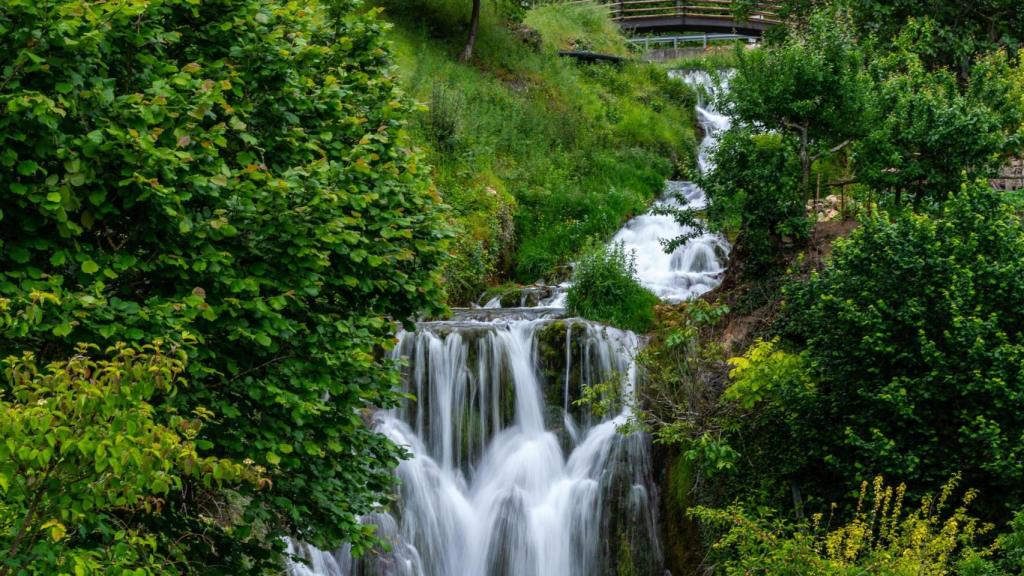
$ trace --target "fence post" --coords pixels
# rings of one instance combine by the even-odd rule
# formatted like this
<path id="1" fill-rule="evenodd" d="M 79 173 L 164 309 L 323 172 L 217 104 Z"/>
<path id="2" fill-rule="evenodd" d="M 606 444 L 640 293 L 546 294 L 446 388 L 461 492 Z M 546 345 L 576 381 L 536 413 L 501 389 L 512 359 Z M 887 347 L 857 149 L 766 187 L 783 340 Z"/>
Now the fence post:
<path id="1" fill-rule="evenodd" d="M 703 47 L 706 51 L 708 47 L 708 36 L 707 32 L 703 32 Z"/>

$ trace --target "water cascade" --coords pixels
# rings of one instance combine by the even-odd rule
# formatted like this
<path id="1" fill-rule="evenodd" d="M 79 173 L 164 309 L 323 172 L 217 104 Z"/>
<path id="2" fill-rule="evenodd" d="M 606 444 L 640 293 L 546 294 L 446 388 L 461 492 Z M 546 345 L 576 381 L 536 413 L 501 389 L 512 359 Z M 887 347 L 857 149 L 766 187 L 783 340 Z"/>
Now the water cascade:
<path id="1" fill-rule="evenodd" d="M 626 252 L 635 254 L 638 278 L 663 300 L 675 303 L 697 297 L 718 286 L 725 270 L 724 265 L 731 247 L 725 238 L 716 234 L 704 233 L 669 254 L 662 249 L 662 242 L 692 232 L 689 228 L 680 224 L 670 215 L 647 213 L 631 220 L 613 237 L 613 242 L 623 242 Z M 698 150 L 698 165 L 702 173 L 710 169 L 710 155 L 721 133 L 729 128 L 729 120 L 714 108 L 714 97 L 719 88 L 707 72 L 698 71 L 674 75 L 696 88 L 700 97 L 697 108 L 698 119 L 705 133 Z M 697 210 L 705 208 L 707 202 L 703 190 L 694 182 L 668 181 L 664 196 L 655 203 L 655 207 L 684 207 Z"/>
<path id="2" fill-rule="evenodd" d="M 309 565 L 292 564 L 289 571 L 296 576 L 614 576 L 626 562 L 633 573 L 654 576 L 663 575 L 657 532 L 656 494 L 650 468 L 647 438 L 641 433 L 620 434 L 617 430 L 627 417 L 621 404 L 604 420 L 575 404 L 584 387 L 611 381 L 620 383 L 623 396 L 631 393 L 636 377 L 634 358 L 640 342 L 635 334 L 577 319 L 562 319 L 550 308 L 459 310 L 451 321 L 419 323 L 415 332 L 402 332 L 393 354 L 409 359 L 404 389 L 421 400 L 376 415 L 375 428 L 409 450 L 413 456 L 396 469 L 401 482 L 396 510 L 366 517 L 393 546 L 355 561 L 346 549 L 328 553 L 290 542 L 288 551 L 306 559 Z"/>
<path id="3" fill-rule="evenodd" d="M 563 319 L 564 287 L 530 288 L 510 300 L 512 307 L 502 307 L 499 298 L 480 308 L 457 310 L 451 320 L 419 323 L 413 332 L 400 332 L 393 356 L 405 359 L 404 389 L 418 400 L 374 416 L 375 429 L 408 449 L 411 456 L 395 470 L 400 482 L 395 503 L 364 518 L 390 546 L 354 559 L 348 547 L 326 552 L 291 540 L 288 546 L 290 576 L 613 576 L 626 573 L 641 576 L 665 576 L 658 532 L 657 488 L 652 476 L 647 435 L 620 432 L 629 415 L 624 400 L 632 397 L 636 380 L 635 356 L 640 344 L 637 335 L 580 319 Z M 717 236 L 700 237 L 671 254 L 664 254 L 658 240 L 680 234 L 681 228 L 668 216 L 642 216 L 633 220 L 615 237 L 636 251 L 642 280 L 666 300 L 681 300 L 709 290 L 720 276 L 728 244 Z M 604 383 L 612 408 L 600 416 L 577 402 L 587 387 Z M 670 183 L 667 189 L 698 205 L 703 201 L 703 193 L 692 183 Z M 708 136 L 701 148 L 705 150 L 722 124 L 707 107 L 701 108 Z M 686 81 L 711 83 L 696 74 Z M 679 202 L 671 194 L 660 202 Z"/>

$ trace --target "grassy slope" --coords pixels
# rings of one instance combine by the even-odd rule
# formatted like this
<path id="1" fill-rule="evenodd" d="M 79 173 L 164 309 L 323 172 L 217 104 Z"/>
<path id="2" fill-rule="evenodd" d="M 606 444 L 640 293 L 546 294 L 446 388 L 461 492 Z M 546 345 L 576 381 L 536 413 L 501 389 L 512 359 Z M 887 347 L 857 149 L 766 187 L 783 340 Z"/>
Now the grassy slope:
<path id="1" fill-rule="evenodd" d="M 452 210 L 453 219 L 461 231 L 447 275 L 453 304 L 473 299 L 486 284 L 508 279 L 529 282 L 552 275 L 592 239 L 605 240 L 630 216 L 641 211 L 660 190 L 664 178 L 687 169 L 692 163 L 695 141 L 692 92 L 680 83 L 669 80 L 663 70 L 651 65 L 631 63 L 618 68 L 607 64 L 582 65 L 556 55 L 563 48 L 598 48 L 611 53 L 626 53 L 624 41 L 603 13 L 588 7 L 542 7 L 525 15 L 525 21 L 544 33 L 525 28 L 487 1 L 473 62 L 464 64 L 455 61 L 465 34 L 469 3 L 459 0 L 382 0 L 386 18 L 395 23 L 392 37 L 406 90 L 428 107 L 414 122 L 414 139 L 427 151 L 438 188 Z"/>

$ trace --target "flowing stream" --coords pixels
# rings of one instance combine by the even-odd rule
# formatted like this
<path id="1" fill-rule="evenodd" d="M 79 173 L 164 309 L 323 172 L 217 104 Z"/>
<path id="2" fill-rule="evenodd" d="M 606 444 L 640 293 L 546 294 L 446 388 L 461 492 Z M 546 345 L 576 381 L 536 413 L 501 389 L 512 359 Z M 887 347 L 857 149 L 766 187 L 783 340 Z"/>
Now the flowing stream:
<path id="1" fill-rule="evenodd" d="M 637 375 L 635 357 L 641 343 L 635 334 L 579 319 L 563 319 L 564 287 L 550 289 L 542 297 L 528 298 L 525 291 L 519 307 L 503 308 L 494 300 L 484 308 L 457 310 L 451 320 L 419 323 L 413 332 L 400 332 L 393 357 L 406 359 L 404 389 L 418 398 L 397 409 L 376 413 L 374 428 L 408 449 L 412 457 L 398 465 L 399 491 L 394 505 L 364 518 L 390 546 L 354 559 L 347 546 L 329 553 L 289 540 L 288 553 L 305 561 L 288 561 L 290 576 L 613 576 L 626 573 L 641 576 L 663 576 L 665 572 L 659 538 L 657 487 L 652 476 L 648 437 L 641 433 L 620 433 L 620 427 L 629 419 L 625 400 L 633 396 Z M 678 301 L 701 294 L 718 284 L 729 247 L 723 239 L 707 234 L 666 255 L 659 241 L 685 232 L 671 217 L 644 215 L 629 222 L 614 238 L 636 252 L 640 279 L 665 300 Z M 706 161 L 706 150 L 726 123 L 708 105 L 697 108 L 707 135 L 701 146 L 702 167 Z M 704 195 L 693 183 L 669 182 L 663 203 L 679 202 L 676 193 L 700 207 Z M 577 403 L 587 387 L 605 383 L 607 410 L 600 413 Z M 710 87 L 706 74 L 686 74 L 684 81 Z"/>
<path id="2" fill-rule="evenodd" d="M 731 248 L 726 239 L 718 234 L 705 233 L 693 239 L 669 254 L 662 249 L 662 242 L 692 232 L 689 228 L 680 224 L 671 215 L 647 213 L 631 220 L 613 237 L 613 242 L 623 242 L 626 252 L 635 254 L 638 277 L 641 282 L 663 300 L 674 303 L 697 297 L 717 287 L 725 270 L 724 266 Z M 697 89 L 699 96 L 697 111 L 698 119 L 704 131 L 704 136 L 699 146 L 698 163 L 702 173 L 710 168 L 710 155 L 721 133 L 729 128 L 729 119 L 714 109 L 714 97 L 719 88 L 705 71 L 672 74 Z M 664 196 L 655 203 L 655 207 L 684 207 L 697 210 L 705 209 L 707 202 L 703 190 L 693 182 L 667 181 Z"/>

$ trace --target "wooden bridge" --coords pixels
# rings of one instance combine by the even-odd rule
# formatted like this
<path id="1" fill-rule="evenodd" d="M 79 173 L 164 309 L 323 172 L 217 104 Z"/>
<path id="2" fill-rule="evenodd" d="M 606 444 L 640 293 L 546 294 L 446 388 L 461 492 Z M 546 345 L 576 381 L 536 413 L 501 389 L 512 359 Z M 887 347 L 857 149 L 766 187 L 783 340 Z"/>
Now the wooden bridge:
<path id="1" fill-rule="evenodd" d="M 765 2 L 755 2 L 743 19 L 737 19 L 733 0 L 571 0 L 573 4 L 588 3 L 596 4 L 609 10 L 613 19 L 625 30 L 637 33 L 659 33 L 685 31 L 694 31 L 757 35 L 771 27 L 782 23 L 778 4 Z"/>

